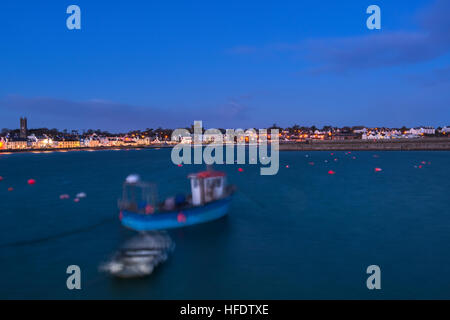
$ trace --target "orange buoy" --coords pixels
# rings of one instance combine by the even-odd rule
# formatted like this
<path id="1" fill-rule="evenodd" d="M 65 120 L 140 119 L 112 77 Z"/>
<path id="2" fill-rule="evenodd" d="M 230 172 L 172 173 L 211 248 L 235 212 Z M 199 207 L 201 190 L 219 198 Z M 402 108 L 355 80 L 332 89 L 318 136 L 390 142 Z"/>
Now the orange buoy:
<path id="1" fill-rule="evenodd" d="M 333 175 L 336 173 L 332 170 L 330 170 L 329 169 L 328 174 Z"/>
<path id="2" fill-rule="evenodd" d="M 28 182 L 29 185 L 33 185 L 37 182 L 33 179 L 29 179 Z"/>
<path id="3" fill-rule="evenodd" d="M 12 187 L 9 187 L 8 190 L 10 192 L 14 190 Z"/>

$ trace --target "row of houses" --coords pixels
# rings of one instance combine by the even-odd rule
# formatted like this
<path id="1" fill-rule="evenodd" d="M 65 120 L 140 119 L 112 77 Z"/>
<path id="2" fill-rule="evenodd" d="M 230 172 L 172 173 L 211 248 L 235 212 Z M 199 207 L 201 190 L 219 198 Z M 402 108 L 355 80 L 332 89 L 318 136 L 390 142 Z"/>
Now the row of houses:
<path id="1" fill-rule="evenodd" d="M 145 146 L 157 144 L 170 144 L 183 143 L 187 144 L 196 143 L 208 143 L 215 142 L 214 136 L 202 135 L 199 141 L 195 141 L 195 135 L 185 136 L 174 136 L 171 141 L 166 134 L 165 139 L 161 140 L 156 137 L 150 137 L 142 135 L 110 136 L 103 136 L 95 134 L 82 137 L 63 137 L 37 136 L 33 134 L 27 137 L 0 137 L 0 149 L 14 150 L 33 149 L 59 149 L 109 147 L 136 146 Z M 431 127 L 419 127 L 408 129 L 364 128 L 360 128 L 351 130 L 333 129 L 328 131 L 324 130 L 304 131 L 298 130 L 292 131 L 280 129 L 278 138 L 281 143 L 298 142 L 313 140 L 353 140 L 357 139 L 368 140 L 395 139 L 416 138 L 435 134 L 450 135 L 450 125 L 438 130 Z M 247 131 L 245 135 L 238 138 L 231 138 L 224 134 L 222 142 L 226 143 L 245 142 L 249 143 L 258 141 L 263 138 L 271 141 L 270 129 L 268 134 L 263 134 L 256 131 Z"/>
<path id="2" fill-rule="evenodd" d="M 439 130 L 432 127 L 417 127 L 407 130 L 401 131 L 397 129 L 377 129 L 373 130 L 364 128 L 360 131 L 361 135 L 361 139 L 366 140 L 396 139 L 402 139 L 419 138 L 424 136 L 428 136 L 435 135 L 438 133 L 445 135 L 450 134 L 450 127 L 445 127 Z"/>
<path id="3" fill-rule="evenodd" d="M 62 149 L 81 148 L 110 147 L 133 146 L 142 146 L 163 143 L 157 138 L 153 139 L 149 137 L 105 137 L 94 135 L 83 138 L 54 138 L 46 136 L 41 136 L 39 137 L 32 135 L 26 138 L 10 137 L 4 137 L 0 138 L 0 149 L 13 150 L 38 149 Z"/>
<path id="4" fill-rule="evenodd" d="M 445 127 L 439 130 L 432 127 L 418 127 L 414 128 L 401 130 L 402 129 L 375 128 L 345 129 L 347 130 L 340 129 L 307 131 L 295 130 L 294 132 L 287 130 L 283 130 L 279 131 L 279 140 L 281 143 L 300 142 L 315 140 L 354 140 L 358 139 L 367 140 L 394 139 L 403 139 L 418 138 L 423 136 L 434 135 L 438 132 L 442 134 L 450 134 L 450 127 Z M 240 142 L 244 141 L 246 142 L 257 141 L 262 138 L 260 133 L 250 131 L 246 131 L 246 136 L 241 136 L 237 138 L 233 137 L 231 138 L 226 135 L 223 135 L 221 142 L 228 143 Z M 214 137 L 206 135 L 199 136 L 198 141 L 195 141 L 196 137 L 192 135 L 174 137 L 176 142 L 180 142 L 185 144 L 208 143 L 214 142 Z M 264 136 L 267 140 L 271 140 L 270 133 Z"/>

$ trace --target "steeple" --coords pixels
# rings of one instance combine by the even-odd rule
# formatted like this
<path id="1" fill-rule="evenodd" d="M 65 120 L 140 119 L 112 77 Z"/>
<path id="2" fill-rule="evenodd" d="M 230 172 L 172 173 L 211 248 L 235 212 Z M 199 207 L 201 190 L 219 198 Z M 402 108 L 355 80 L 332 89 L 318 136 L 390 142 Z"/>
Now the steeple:
<path id="1" fill-rule="evenodd" d="M 22 118 L 21 116 L 20 121 L 20 138 L 26 138 L 27 136 L 27 119 L 26 117 Z"/>

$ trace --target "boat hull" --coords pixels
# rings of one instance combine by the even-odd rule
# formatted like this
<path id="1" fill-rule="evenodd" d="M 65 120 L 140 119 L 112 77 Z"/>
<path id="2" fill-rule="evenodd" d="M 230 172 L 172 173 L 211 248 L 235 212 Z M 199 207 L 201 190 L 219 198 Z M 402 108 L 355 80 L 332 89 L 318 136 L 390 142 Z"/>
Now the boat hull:
<path id="1" fill-rule="evenodd" d="M 162 230 L 182 227 L 194 225 L 218 219 L 226 215 L 228 211 L 231 200 L 231 196 L 199 207 L 191 207 L 184 209 L 169 212 L 145 215 L 126 211 L 120 211 L 121 222 L 124 226 L 137 231 Z"/>

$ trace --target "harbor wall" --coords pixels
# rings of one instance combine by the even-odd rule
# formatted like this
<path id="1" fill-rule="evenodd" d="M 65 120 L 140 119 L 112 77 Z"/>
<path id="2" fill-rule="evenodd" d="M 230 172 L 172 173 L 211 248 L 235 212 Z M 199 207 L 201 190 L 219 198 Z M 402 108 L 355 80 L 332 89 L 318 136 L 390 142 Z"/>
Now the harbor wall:
<path id="1" fill-rule="evenodd" d="M 385 151 L 415 151 L 426 150 L 431 151 L 446 150 L 450 150 L 450 138 L 426 138 L 422 139 L 407 139 L 385 140 L 378 140 L 374 141 L 362 140 L 326 141 L 311 141 L 291 143 L 280 143 L 280 150 L 285 151 L 322 151 L 326 150 L 365 151 L 370 151 L 374 150 Z"/>

